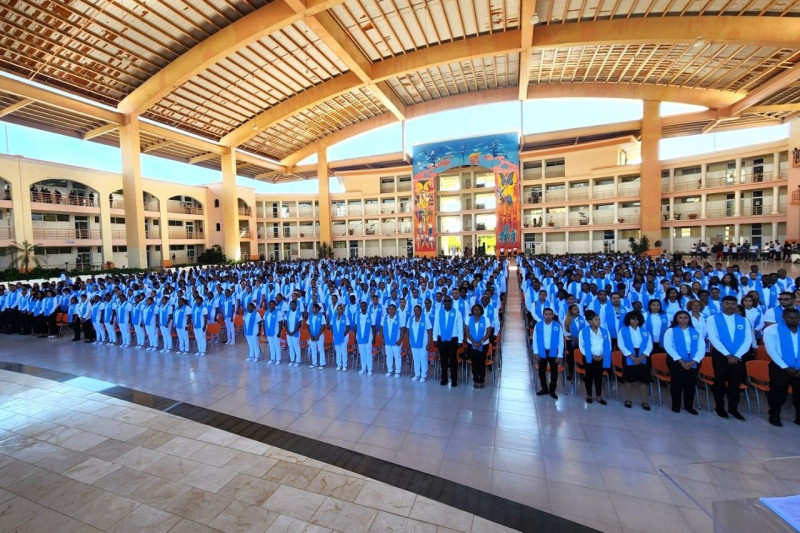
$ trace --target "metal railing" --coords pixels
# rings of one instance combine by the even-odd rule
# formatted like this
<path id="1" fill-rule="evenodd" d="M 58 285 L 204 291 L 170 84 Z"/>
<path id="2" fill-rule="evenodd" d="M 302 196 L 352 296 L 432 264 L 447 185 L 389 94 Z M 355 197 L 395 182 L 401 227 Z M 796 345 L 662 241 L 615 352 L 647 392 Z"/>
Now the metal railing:
<path id="1" fill-rule="evenodd" d="M 171 213 L 201 215 L 203 214 L 203 207 L 197 206 L 187 203 L 169 202 L 167 206 L 167 212 Z"/>
<path id="2" fill-rule="evenodd" d="M 4 227 L 0 227 L 0 239 L 11 240 L 15 240 L 15 228 L 8 226 Z"/>
<path id="3" fill-rule="evenodd" d="M 238 210 L 238 214 L 244 216 L 248 216 L 246 217 L 252 216 L 252 208 L 250 207 L 239 207 Z"/>
<path id="4" fill-rule="evenodd" d="M 201 231 L 188 231 L 180 229 L 170 229 L 168 234 L 170 239 L 204 239 L 204 233 Z"/>
<path id="5" fill-rule="evenodd" d="M 79 229 L 60 229 L 38 228 L 33 228 L 33 239 L 50 239 L 81 240 L 99 240 L 101 237 L 101 230 Z"/>
<path id="6" fill-rule="evenodd" d="M 36 192 L 30 191 L 31 202 L 38 203 L 61 205 L 68 205 L 84 207 L 97 207 L 97 198 L 90 196 L 65 195 L 57 196 L 52 191 L 43 193 L 40 191 Z"/>

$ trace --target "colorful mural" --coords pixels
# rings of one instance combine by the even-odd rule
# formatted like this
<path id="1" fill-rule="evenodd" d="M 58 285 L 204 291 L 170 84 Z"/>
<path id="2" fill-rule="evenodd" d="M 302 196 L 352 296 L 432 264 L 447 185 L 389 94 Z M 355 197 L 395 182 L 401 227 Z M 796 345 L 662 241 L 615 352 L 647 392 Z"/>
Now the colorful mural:
<path id="1" fill-rule="evenodd" d="M 414 251 L 416 255 L 429 256 L 437 254 L 436 207 L 436 192 L 437 176 L 449 170 L 460 167 L 482 167 L 491 170 L 495 176 L 495 191 L 497 202 L 496 249 L 505 248 L 508 252 L 514 248 L 521 249 L 521 224 L 520 201 L 521 191 L 519 165 L 519 135 L 515 132 L 416 145 L 412 149 L 413 172 Z"/>

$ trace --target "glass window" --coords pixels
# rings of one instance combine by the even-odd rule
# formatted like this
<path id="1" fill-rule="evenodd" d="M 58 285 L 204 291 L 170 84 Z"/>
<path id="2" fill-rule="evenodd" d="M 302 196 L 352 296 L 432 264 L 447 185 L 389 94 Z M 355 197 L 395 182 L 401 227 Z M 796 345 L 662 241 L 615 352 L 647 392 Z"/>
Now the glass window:
<path id="1" fill-rule="evenodd" d="M 460 190 L 461 186 L 460 175 L 443 175 L 439 177 L 439 191 L 456 191 Z"/>
<path id="2" fill-rule="evenodd" d="M 440 202 L 439 203 L 441 212 L 457 212 L 461 210 L 461 198 L 458 196 L 445 196 L 443 197 L 439 197 Z"/>

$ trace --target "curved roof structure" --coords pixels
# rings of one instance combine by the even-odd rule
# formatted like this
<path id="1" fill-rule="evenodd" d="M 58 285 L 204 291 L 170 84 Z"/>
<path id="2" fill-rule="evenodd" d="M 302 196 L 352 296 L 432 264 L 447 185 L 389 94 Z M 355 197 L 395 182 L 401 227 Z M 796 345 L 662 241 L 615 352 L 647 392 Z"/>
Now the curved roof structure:
<path id="1" fill-rule="evenodd" d="M 11 121 L 110 144 L 119 143 L 117 128 L 127 114 L 142 117 L 141 151 L 218 169 L 221 151 L 236 148 L 239 173 L 256 177 L 288 174 L 296 163 L 321 148 L 376 127 L 441 110 L 490 102 L 573 96 L 634 98 L 705 105 L 710 111 L 671 121 L 665 135 L 778 123 L 800 111 L 800 3 L 787 0 L 216 0 L 13 0 L 0 5 L 0 70 L 13 76 L 0 77 L 0 115 Z"/>

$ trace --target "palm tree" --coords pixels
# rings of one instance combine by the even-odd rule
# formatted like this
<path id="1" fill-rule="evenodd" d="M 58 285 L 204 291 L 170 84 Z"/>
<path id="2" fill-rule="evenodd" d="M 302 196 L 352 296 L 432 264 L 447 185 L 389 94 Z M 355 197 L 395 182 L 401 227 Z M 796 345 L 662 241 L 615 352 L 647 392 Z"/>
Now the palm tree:
<path id="1" fill-rule="evenodd" d="M 10 247 L 12 257 L 9 266 L 26 272 L 30 270 L 31 265 L 40 266 L 47 263 L 44 253 L 40 251 L 42 247 L 37 244 L 31 244 L 26 240 L 21 243 L 13 241 Z"/>

